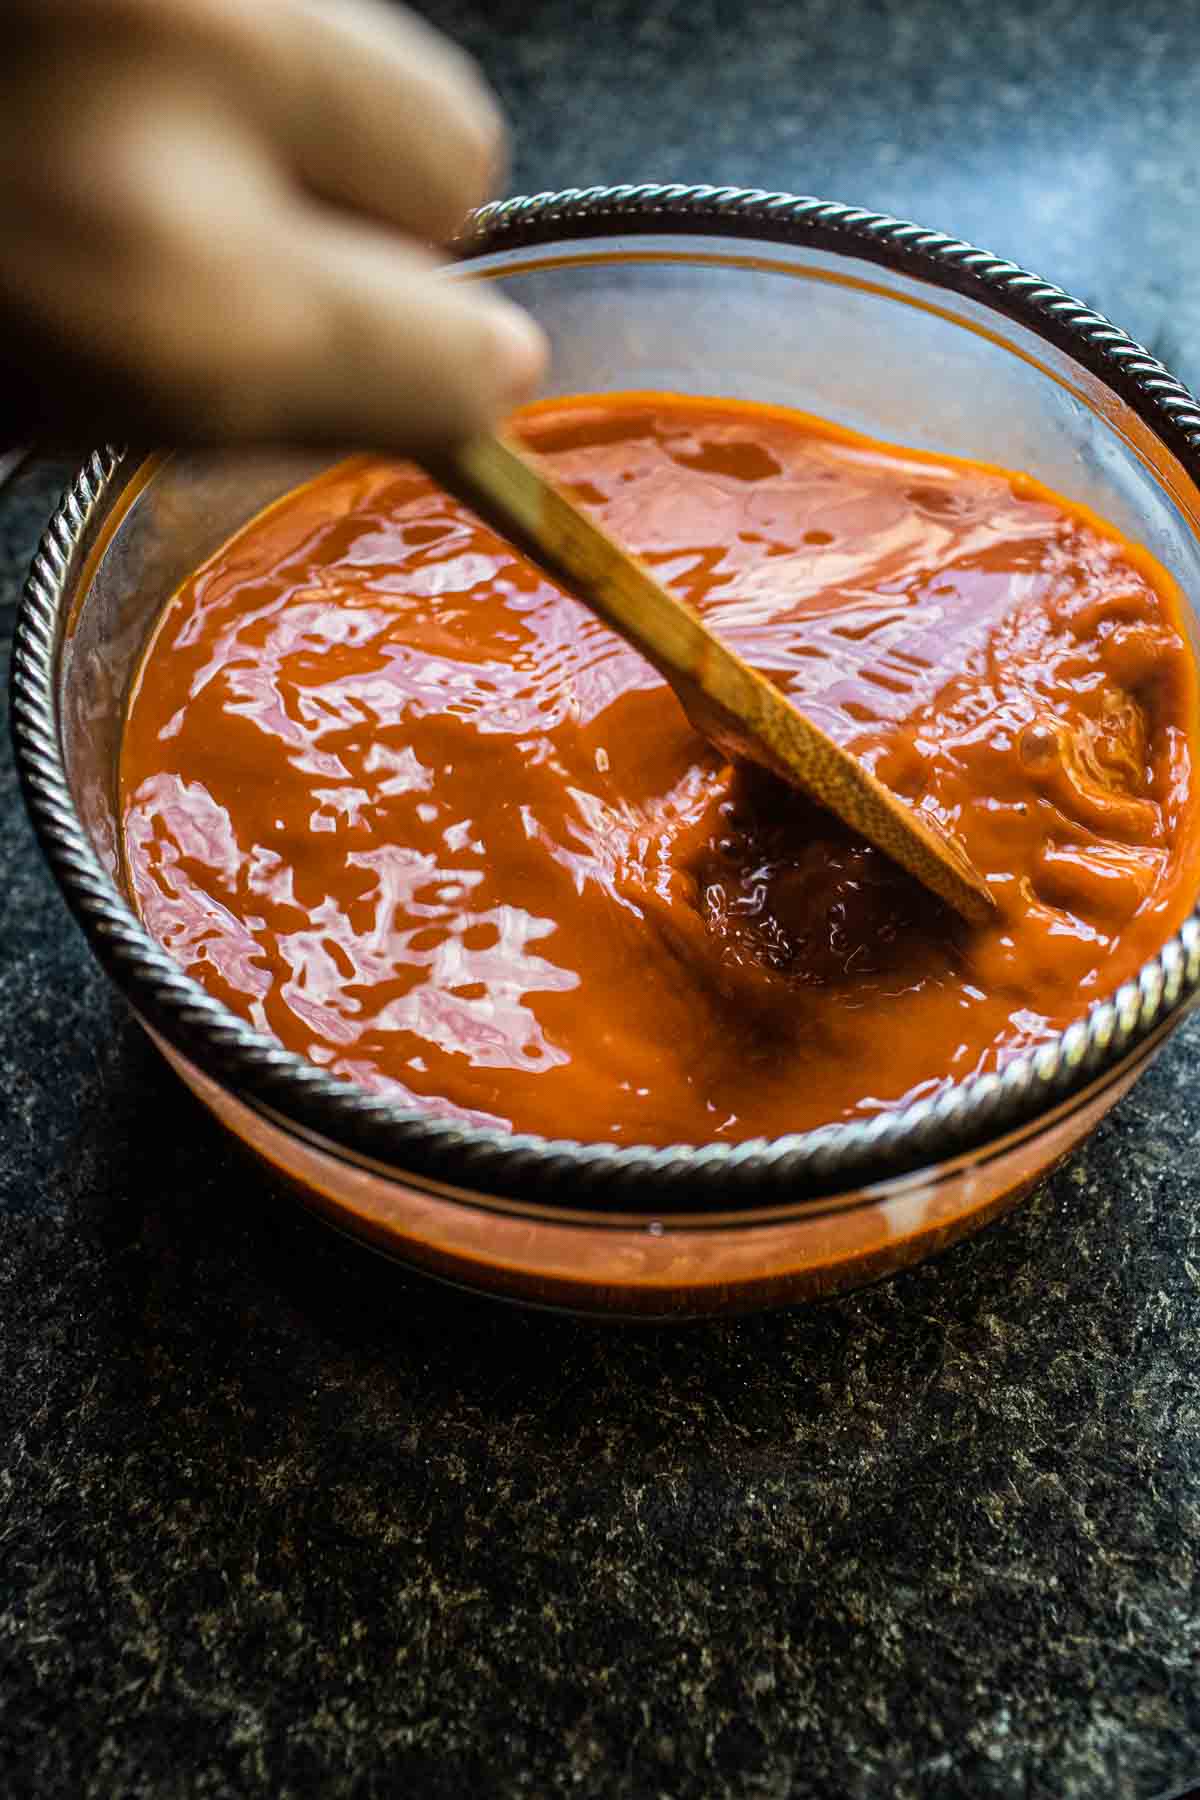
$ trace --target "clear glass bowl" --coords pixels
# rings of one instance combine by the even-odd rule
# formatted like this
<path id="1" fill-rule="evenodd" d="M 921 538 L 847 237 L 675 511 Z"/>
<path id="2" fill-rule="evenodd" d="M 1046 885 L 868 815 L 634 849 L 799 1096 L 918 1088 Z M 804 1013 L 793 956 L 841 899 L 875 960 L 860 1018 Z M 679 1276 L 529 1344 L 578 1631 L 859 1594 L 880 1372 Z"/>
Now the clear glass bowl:
<path id="1" fill-rule="evenodd" d="M 177 969 L 139 926 L 122 890 L 115 770 L 125 694 L 158 609 L 184 576 L 260 508 L 322 465 L 311 457 L 173 455 L 133 466 L 111 450 L 89 460 L 44 539 L 22 607 L 14 663 L 14 735 L 30 812 L 61 885 L 96 950 L 174 1067 L 224 1125 L 320 1215 L 381 1251 L 462 1285 L 530 1303 L 614 1316 L 674 1318 L 811 1298 L 876 1278 L 940 1248 L 1014 1204 L 1122 1095 L 1200 990 L 1200 927 L 1193 916 L 1143 972 L 1032 1060 L 893 1117 L 772 1142 L 627 1151 L 480 1131 L 400 1110 L 298 1061 L 236 1020 Z M 1035 277 L 934 233 L 815 201 L 714 189 L 638 188 L 543 196 L 485 210 L 473 228 L 461 276 L 493 281 L 542 320 L 555 346 L 548 394 L 652 389 L 783 403 L 887 440 L 1021 468 L 1104 515 L 1158 556 L 1189 597 L 1200 596 L 1200 414 L 1185 389 L 1112 325 Z"/>

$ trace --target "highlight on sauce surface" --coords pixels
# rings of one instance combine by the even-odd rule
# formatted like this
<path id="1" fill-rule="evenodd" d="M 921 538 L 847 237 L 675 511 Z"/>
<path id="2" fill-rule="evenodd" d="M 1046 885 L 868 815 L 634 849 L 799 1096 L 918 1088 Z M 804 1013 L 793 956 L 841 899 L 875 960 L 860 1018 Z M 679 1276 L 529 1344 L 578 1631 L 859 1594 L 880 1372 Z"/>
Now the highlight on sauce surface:
<path id="1" fill-rule="evenodd" d="M 1170 577 L 1112 528 L 1020 474 L 894 449 L 783 410 L 660 394 L 557 399 L 526 410 L 516 428 L 573 495 L 894 791 L 957 834 L 999 903 L 994 923 L 969 928 L 887 860 L 774 779 L 729 767 L 692 729 L 669 689 L 638 655 L 409 465 L 362 458 L 340 465 L 258 517 L 185 583 L 163 612 L 129 705 L 120 770 L 128 883 L 149 930 L 214 995 L 257 1027 L 333 1073 L 445 1115 L 558 1137 L 651 1144 L 774 1136 L 898 1107 L 1036 1047 L 1134 974 L 1187 916 L 1200 876 L 1195 784 L 1196 680 Z"/>

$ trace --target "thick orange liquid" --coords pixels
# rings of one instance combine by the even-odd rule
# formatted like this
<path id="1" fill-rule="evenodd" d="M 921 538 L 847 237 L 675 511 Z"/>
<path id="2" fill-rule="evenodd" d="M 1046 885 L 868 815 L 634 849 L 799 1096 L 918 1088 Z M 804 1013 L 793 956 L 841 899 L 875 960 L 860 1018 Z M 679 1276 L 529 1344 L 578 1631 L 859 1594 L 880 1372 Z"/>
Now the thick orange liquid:
<path id="1" fill-rule="evenodd" d="M 671 693 L 641 658 L 409 466 L 357 459 L 284 499 L 213 557 L 166 606 L 129 707 L 121 768 L 128 878 L 149 930 L 226 1005 L 328 1070 L 446 1114 L 558 1136 L 654 1143 L 774 1135 L 896 1107 L 1037 1045 L 1130 977 L 1187 915 L 1200 878 L 1194 785 L 1195 679 L 1168 576 L 1114 531 L 1020 475 L 893 450 L 783 411 L 661 395 L 550 402 L 523 415 L 521 431 L 580 500 L 890 787 L 955 830 L 1000 902 L 995 923 L 973 930 L 823 813 L 766 778 L 734 773 L 692 730 Z"/>

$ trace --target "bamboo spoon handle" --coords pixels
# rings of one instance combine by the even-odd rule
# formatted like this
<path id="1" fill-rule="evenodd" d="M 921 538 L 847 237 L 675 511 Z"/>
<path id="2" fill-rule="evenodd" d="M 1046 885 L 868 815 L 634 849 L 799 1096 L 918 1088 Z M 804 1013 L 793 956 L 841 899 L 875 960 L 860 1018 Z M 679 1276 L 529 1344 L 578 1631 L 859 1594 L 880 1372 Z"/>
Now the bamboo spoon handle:
<path id="1" fill-rule="evenodd" d="M 995 903 L 986 883 L 957 844 L 906 805 L 849 754 L 811 723 L 784 695 L 713 634 L 690 607 L 662 587 L 643 564 L 623 548 L 555 486 L 527 453 L 499 437 L 482 437 L 425 464 L 437 481 L 638 649 L 670 683 L 695 727 L 730 757 L 753 761 L 798 787 L 897 862 L 970 921 L 980 924 L 992 916 Z"/>

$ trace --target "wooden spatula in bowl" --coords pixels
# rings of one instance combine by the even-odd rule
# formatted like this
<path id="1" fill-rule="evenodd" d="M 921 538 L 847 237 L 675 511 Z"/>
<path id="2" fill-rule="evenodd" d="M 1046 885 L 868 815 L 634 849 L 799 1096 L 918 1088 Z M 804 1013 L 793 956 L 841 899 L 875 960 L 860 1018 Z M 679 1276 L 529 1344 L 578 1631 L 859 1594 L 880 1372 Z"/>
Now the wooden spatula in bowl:
<path id="1" fill-rule="evenodd" d="M 985 881 L 958 845 L 898 798 L 708 629 L 692 608 L 662 587 L 638 559 L 623 549 L 548 478 L 532 456 L 504 438 L 483 437 L 425 463 L 439 483 L 635 646 L 669 682 L 696 728 L 728 756 L 762 765 L 809 796 L 894 860 L 971 922 L 982 923 L 992 916 L 995 903 Z"/>

